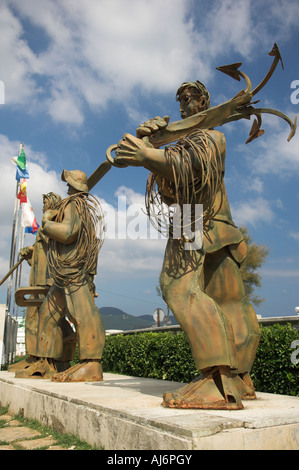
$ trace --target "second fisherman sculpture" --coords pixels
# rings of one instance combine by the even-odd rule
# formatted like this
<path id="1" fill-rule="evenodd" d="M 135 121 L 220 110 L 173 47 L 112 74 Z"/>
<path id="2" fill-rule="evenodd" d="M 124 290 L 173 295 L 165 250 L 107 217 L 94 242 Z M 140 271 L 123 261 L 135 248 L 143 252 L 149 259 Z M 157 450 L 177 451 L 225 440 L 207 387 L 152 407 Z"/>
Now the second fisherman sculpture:
<path id="1" fill-rule="evenodd" d="M 37 360 L 32 368 L 27 368 L 23 377 L 46 377 L 59 382 L 98 381 L 103 379 L 101 360 L 105 342 L 105 331 L 100 313 L 94 301 L 94 288 L 93 279 L 96 272 L 98 254 L 103 242 L 103 218 L 98 201 L 88 193 L 87 177 L 84 172 L 77 170 L 71 171 L 63 170 L 61 178 L 68 184 L 68 197 L 64 199 L 57 205 L 56 210 L 45 212 L 42 222 L 43 233 L 49 238 L 48 266 L 53 283 L 48 294 L 40 308 L 37 335 L 35 356 Z M 80 362 L 59 374 L 55 365 L 55 360 L 61 357 L 64 345 L 59 326 L 66 315 L 75 326 L 77 337 Z"/>

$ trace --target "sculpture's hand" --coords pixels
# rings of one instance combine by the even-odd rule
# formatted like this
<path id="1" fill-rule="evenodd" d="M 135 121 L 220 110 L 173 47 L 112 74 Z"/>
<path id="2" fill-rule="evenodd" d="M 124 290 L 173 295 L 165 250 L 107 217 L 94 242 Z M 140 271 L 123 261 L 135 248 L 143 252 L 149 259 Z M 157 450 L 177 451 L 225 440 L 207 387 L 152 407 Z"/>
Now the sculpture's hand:
<path id="1" fill-rule="evenodd" d="M 158 116 L 147 121 L 142 124 L 137 128 L 136 133 L 136 134 L 138 138 L 142 138 L 146 136 L 148 136 L 160 130 L 160 129 L 164 129 L 169 123 L 169 115 L 168 117 L 167 115 L 162 118 Z"/>
<path id="2" fill-rule="evenodd" d="M 57 210 L 48 210 L 44 212 L 42 220 L 42 225 L 46 224 L 45 223 L 54 219 L 58 212 Z"/>
<path id="3" fill-rule="evenodd" d="M 117 164 L 123 165 L 138 166 L 143 166 L 144 162 L 145 153 L 148 146 L 140 139 L 133 136 L 129 134 L 125 134 L 122 139 L 118 142 L 115 156 L 114 161 Z"/>
<path id="4" fill-rule="evenodd" d="M 33 253 L 33 246 L 27 246 L 29 247 L 25 247 L 21 249 L 20 249 L 19 253 L 19 257 L 21 257 L 27 260 L 31 258 Z"/>

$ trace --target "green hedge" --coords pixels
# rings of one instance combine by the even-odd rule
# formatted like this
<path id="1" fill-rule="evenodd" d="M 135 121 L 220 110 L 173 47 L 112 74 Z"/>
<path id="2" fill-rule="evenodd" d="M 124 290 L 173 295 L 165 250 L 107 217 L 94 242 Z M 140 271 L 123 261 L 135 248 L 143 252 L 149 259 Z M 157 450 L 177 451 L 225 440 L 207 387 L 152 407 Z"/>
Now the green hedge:
<path id="1" fill-rule="evenodd" d="M 103 359 L 103 367 L 104 371 L 113 371 L 121 374 L 183 382 L 187 380 L 191 382 L 198 374 L 190 350 L 189 345 L 184 334 L 182 333 L 175 334 L 170 332 L 158 333 L 149 332 L 127 335 L 107 336 Z"/>
<path id="2" fill-rule="evenodd" d="M 256 390 L 271 393 L 299 396 L 299 364 L 293 364 L 291 360 L 291 356 L 295 351 L 291 346 L 293 341 L 299 340 L 299 331 L 294 329 L 290 324 L 284 326 L 277 324 L 261 328 L 262 333 L 259 346 L 251 374 Z"/>
<path id="3" fill-rule="evenodd" d="M 198 375 L 185 335 L 181 332 L 175 334 L 171 332 L 148 333 L 128 335 L 107 336 L 103 359 L 103 371 L 135 376 L 162 379 L 188 383 Z M 291 364 L 291 354 L 295 351 L 291 347 L 292 342 L 299 339 L 299 331 L 295 330 L 290 324 L 283 326 L 277 324 L 261 328 L 262 333 L 259 347 L 251 374 L 256 390 L 264 392 L 299 396 L 299 365 Z"/>

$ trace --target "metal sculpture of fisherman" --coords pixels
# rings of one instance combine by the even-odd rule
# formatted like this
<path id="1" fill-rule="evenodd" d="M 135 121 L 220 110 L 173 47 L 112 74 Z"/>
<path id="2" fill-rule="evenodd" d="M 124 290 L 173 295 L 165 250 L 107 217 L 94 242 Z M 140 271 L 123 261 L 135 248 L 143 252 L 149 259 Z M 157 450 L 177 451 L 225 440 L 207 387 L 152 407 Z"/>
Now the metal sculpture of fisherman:
<path id="1" fill-rule="evenodd" d="M 164 393 L 164 406 L 183 408 L 228 409 L 243 409 L 242 399 L 256 398 L 250 374 L 260 337 L 260 331 L 255 311 L 246 298 L 239 267 L 246 254 L 246 246 L 241 233 L 233 222 L 224 184 L 224 169 L 226 146 L 224 134 L 212 128 L 195 129 L 187 136 L 174 145 L 159 149 L 152 146 L 148 137 L 168 126 L 168 117 L 151 119 L 137 129 L 137 138 L 127 133 L 118 144 L 114 161 L 116 165 L 142 166 L 150 171 L 147 187 L 147 203 L 149 214 L 152 206 L 159 198 L 161 203 L 185 205 L 203 204 L 203 245 L 200 249 L 186 250 L 184 236 L 180 239 L 169 238 L 166 249 L 161 277 L 162 294 L 185 333 L 190 345 L 195 364 L 202 374 L 200 378 L 173 393 Z M 180 103 L 181 118 L 185 119 L 209 108 L 210 104 L 209 94 L 204 85 L 197 81 L 184 83 L 177 91 L 177 99 Z"/>
<path id="2" fill-rule="evenodd" d="M 43 215 L 42 228 L 44 233 L 49 239 L 48 264 L 53 283 L 47 296 L 40 308 L 35 356 L 39 359 L 32 369 L 34 376 L 49 377 L 58 382 L 99 381 L 103 379 L 101 360 L 105 342 L 105 331 L 101 316 L 93 298 L 94 288 L 93 280 L 96 270 L 98 254 L 103 242 L 103 219 L 98 202 L 88 193 L 87 178 L 84 172 L 77 170 L 71 171 L 63 170 L 61 178 L 67 183 L 69 196 L 61 201 L 55 211 L 48 211 Z M 55 366 L 55 360 L 61 356 L 63 349 L 63 338 L 59 331 L 59 325 L 66 315 L 75 326 L 78 344 L 80 362 L 67 370 L 59 373 Z M 27 370 L 27 377 L 31 376 L 30 366 Z"/>
<path id="3" fill-rule="evenodd" d="M 26 247 L 21 249 L 19 255 L 25 258 L 31 267 L 29 281 L 30 287 L 37 286 L 50 288 L 53 282 L 49 276 L 47 257 L 49 239 L 43 232 L 42 226 L 38 228 L 34 245 Z M 25 323 L 25 343 L 27 358 L 8 367 L 8 372 L 17 372 L 17 377 L 22 377 L 22 371 L 37 361 L 37 359 L 34 355 L 36 350 L 36 346 L 39 306 L 28 306 L 26 310 Z M 59 325 L 61 330 L 59 333 L 64 339 L 64 344 L 62 357 L 55 361 L 56 368 L 60 371 L 67 369 L 70 365 L 69 361 L 73 359 L 75 351 L 75 342 L 66 342 L 66 338 L 71 338 L 73 331 L 68 321 L 63 318 Z M 52 192 L 43 195 L 43 213 L 50 210 L 54 210 L 56 205 L 61 201 L 61 197 Z"/>

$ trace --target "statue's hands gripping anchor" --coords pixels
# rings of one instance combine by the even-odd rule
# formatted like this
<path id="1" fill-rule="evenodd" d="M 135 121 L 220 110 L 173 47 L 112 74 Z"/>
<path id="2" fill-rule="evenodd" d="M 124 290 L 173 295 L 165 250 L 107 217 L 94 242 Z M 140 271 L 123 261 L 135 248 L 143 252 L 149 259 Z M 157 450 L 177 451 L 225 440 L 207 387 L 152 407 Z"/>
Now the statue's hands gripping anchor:
<path id="1" fill-rule="evenodd" d="M 169 123 L 169 119 L 170 119 L 168 115 L 167 115 L 162 118 L 158 116 L 149 120 L 145 122 L 137 128 L 136 134 L 138 138 L 142 138 L 146 136 L 148 136 L 156 132 L 165 128 L 166 128 Z"/>
<path id="2" fill-rule="evenodd" d="M 158 116 L 145 122 L 138 127 L 136 131 L 136 137 L 127 133 L 123 137 L 118 143 L 116 147 L 116 152 L 114 162 L 117 166 L 145 166 L 147 160 L 150 153 L 150 149 L 154 149 L 153 145 L 150 142 L 148 137 L 153 134 L 167 127 L 169 120 L 169 116 L 165 116 L 162 118 Z"/>
<path id="3" fill-rule="evenodd" d="M 171 180 L 173 179 L 173 175 L 171 167 L 166 161 L 164 149 L 155 148 L 150 141 L 149 137 L 167 127 L 169 120 L 169 116 L 165 116 L 164 118 L 156 117 L 144 123 L 138 127 L 136 133 L 137 137 L 130 134 L 125 134 L 118 144 L 113 148 L 116 152 L 113 164 L 120 167 L 131 166 L 142 166 L 151 172 Z"/>

